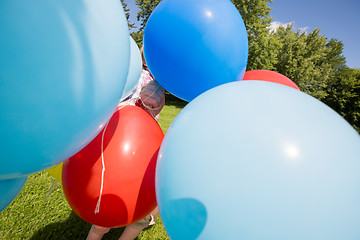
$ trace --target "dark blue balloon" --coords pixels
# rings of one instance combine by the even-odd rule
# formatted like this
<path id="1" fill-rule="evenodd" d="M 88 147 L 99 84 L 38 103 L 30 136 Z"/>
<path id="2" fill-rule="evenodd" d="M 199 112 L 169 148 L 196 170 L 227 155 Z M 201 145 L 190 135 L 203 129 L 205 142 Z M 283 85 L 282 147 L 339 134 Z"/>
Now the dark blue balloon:
<path id="1" fill-rule="evenodd" d="M 20 192 L 25 184 L 27 180 L 27 177 L 20 177 L 22 178 L 6 179 L 0 180 L 0 212 L 4 210 L 16 197 Z"/>
<path id="2" fill-rule="evenodd" d="M 302 92 L 279 84 L 260 81 L 239 81 L 214 88 L 195 99 L 185 107 L 170 126 L 163 141 L 159 154 L 156 172 L 156 187 L 157 201 L 164 226 L 171 239 L 193 239 L 292 240 L 317 239 L 337 240 L 341 239 L 354 240 L 360 239 L 360 136 L 342 117 L 321 102 Z"/>
<path id="3" fill-rule="evenodd" d="M 230 0 L 164 0 L 155 8 L 148 21 L 144 33 L 144 48 L 145 58 L 150 70 L 156 79 L 166 90 L 180 98 L 189 101 L 209 89 L 222 84 L 242 79 L 246 69 L 248 54 L 248 42 L 246 29 L 240 14 Z"/>
<path id="4" fill-rule="evenodd" d="M 117 105 L 123 91 L 129 67 L 130 48 L 127 21 L 120 1 L 115 0 L 93 1 L 81 0 L 77 1 L 67 0 L 62 1 L 46 0 L 31 1 L 23 0 L 2 0 L 0 4 L 0 131 L 1 135 L 0 144 L 0 179 L 12 178 L 27 175 L 51 167 L 72 156 L 94 138 L 111 116 Z"/>

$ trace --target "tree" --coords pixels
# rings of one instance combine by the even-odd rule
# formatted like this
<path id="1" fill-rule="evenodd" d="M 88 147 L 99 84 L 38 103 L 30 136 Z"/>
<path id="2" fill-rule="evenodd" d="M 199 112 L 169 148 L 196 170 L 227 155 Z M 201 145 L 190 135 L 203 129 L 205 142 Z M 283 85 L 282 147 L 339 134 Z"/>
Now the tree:
<path id="1" fill-rule="evenodd" d="M 272 19 L 269 15 L 271 8 L 267 6 L 268 2 L 272 2 L 272 0 L 232 0 L 233 3 L 238 10 L 242 17 L 244 21 L 247 30 L 249 45 L 249 55 L 248 59 L 247 70 L 261 69 L 274 70 L 274 66 L 277 62 L 276 55 L 277 42 L 276 41 L 269 31 L 270 23 Z"/>
<path id="2" fill-rule="evenodd" d="M 142 46 L 143 34 L 146 24 L 152 12 L 155 8 L 161 1 L 162 0 L 135 0 L 135 1 L 137 5 L 140 10 L 137 14 L 137 18 L 140 23 L 140 29 L 136 32 L 132 33 L 131 35 L 139 46 Z"/>
<path id="3" fill-rule="evenodd" d="M 299 31 L 293 31 L 293 26 L 291 25 L 285 28 L 281 27 L 273 34 L 279 43 L 278 56 L 278 60 L 276 65 L 276 71 L 281 73 L 293 80 L 299 87 L 303 91 L 315 97 L 334 109 L 338 113 L 344 117 L 356 130 L 360 132 L 360 70 L 346 67 L 346 58 L 342 55 L 343 51 L 343 43 L 335 39 L 328 41 L 325 36 L 320 35 L 320 30 L 316 29 L 309 34 Z"/>
<path id="4" fill-rule="evenodd" d="M 141 31 L 142 32 L 145 28 L 147 22 L 151 14 L 155 8 L 161 1 L 162 0 L 135 0 L 137 5 L 140 10 L 137 15 L 137 19 L 141 22 L 141 26 L 139 31 Z"/>
<path id="5" fill-rule="evenodd" d="M 327 90 L 327 97 L 323 101 L 341 115 L 360 133 L 360 69 L 346 67 L 346 60 L 344 56 L 342 56 L 343 48 L 343 43 L 335 39 L 331 39 L 327 45 L 328 53 L 326 61 L 331 65 L 334 71 L 334 76 L 330 80 L 328 84 Z"/>
<path id="6" fill-rule="evenodd" d="M 360 133 L 360 69 L 350 68 L 346 66 L 342 65 L 336 72 L 334 77 L 330 83 L 327 89 L 327 93 L 328 95 L 323 101 L 341 115 Z"/>
<path id="7" fill-rule="evenodd" d="M 142 45 L 143 35 L 143 31 L 138 31 L 130 33 L 131 36 L 137 44 L 140 49 Z"/>
<path id="8" fill-rule="evenodd" d="M 291 25 L 285 28 L 281 27 L 273 34 L 279 44 L 277 55 L 276 71 L 292 79 L 299 87 L 303 91 L 321 100 L 327 96 L 326 90 L 328 82 L 334 75 L 333 66 L 326 60 L 331 52 L 327 46 L 327 41 L 326 37 L 319 34 L 319 29 L 316 29 L 312 32 L 308 34 L 300 31 L 293 31 L 293 26 Z"/>
<path id="9" fill-rule="evenodd" d="M 125 14 L 128 24 L 129 30 L 130 30 L 136 27 L 135 26 L 133 23 L 131 23 L 129 19 L 130 15 L 130 11 L 127 7 L 127 4 L 123 1 L 125 0 L 121 0 L 121 1 Z"/>
<path id="10" fill-rule="evenodd" d="M 328 53 L 326 58 L 325 61 L 326 61 L 331 65 L 335 72 L 341 69 L 345 66 L 346 66 L 346 58 L 342 55 L 343 53 L 343 44 L 342 42 L 335 39 L 331 39 L 326 45 L 327 50 L 328 48 Z"/>

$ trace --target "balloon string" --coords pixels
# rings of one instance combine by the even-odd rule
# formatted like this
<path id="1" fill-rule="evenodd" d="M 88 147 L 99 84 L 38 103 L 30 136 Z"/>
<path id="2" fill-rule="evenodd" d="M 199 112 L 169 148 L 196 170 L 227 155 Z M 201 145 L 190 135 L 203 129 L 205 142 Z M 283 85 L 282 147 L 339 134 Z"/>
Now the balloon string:
<path id="1" fill-rule="evenodd" d="M 101 185 L 100 192 L 97 204 L 95 210 L 95 214 L 99 213 L 100 208 L 101 200 L 103 189 L 104 182 L 105 164 L 103 150 L 104 137 L 106 129 L 108 125 L 108 122 L 104 129 L 102 136 L 101 147 L 101 152 L 102 164 L 102 168 Z"/>
<path id="2" fill-rule="evenodd" d="M 101 149 L 102 166 L 102 170 L 101 183 L 100 192 L 97 204 L 95 210 L 95 214 L 99 213 L 100 208 L 101 200 L 103 189 L 104 182 L 105 164 L 103 150 L 103 145 L 105 132 L 108 125 L 108 122 L 104 129 L 102 136 Z M 150 114 L 154 117 L 152 112 L 151 114 L 151 110 L 154 111 L 160 109 L 160 107 L 156 108 L 152 108 L 152 107 L 145 104 L 144 102 L 145 101 L 151 97 L 152 97 L 159 87 L 158 85 L 153 92 L 148 97 L 144 99 L 144 101 L 139 97 L 138 98 L 142 103 L 144 107 L 145 107 L 150 110 Z"/>
<path id="3" fill-rule="evenodd" d="M 53 191 L 57 186 L 58 184 L 57 179 L 53 179 L 53 182 L 51 187 L 46 196 L 45 201 L 46 202 Z"/>

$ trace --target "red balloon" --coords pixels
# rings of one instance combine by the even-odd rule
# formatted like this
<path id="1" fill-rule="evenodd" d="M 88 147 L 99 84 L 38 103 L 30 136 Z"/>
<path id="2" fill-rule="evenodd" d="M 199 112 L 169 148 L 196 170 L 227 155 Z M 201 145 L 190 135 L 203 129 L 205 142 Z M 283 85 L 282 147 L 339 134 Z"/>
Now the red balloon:
<path id="1" fill-rule="evenodd" d="M 273 71 L 267 70 L 253 70 L 245 72 L 245 73 L 243 80 L 258 80 L 272 82 L 288 86 L 298 90 L 300 90 L 298 86 L 291 80 L 287 77 L 279 73 Z"/>
<path id="2" fill-rule="evenodd" d="M 105 227 L 118 227 L 131 224 L 145 217 L 156 207 L 155 182 L 155 170 L 158 152 L 164 135 L 158 123 L 144 110 L 135 106 L 126 106 L 116 110 L 108 124 L 88 145 L 75 155 L 63 163 L 62 181 L 65 197 L 75 213 L 87 222 Z M 94 213 L 99 202 L 99 212 Z M 102 179 L 103 167 L 104 161 L 105 170 Z M 101 186 L 103 186 L 101 195 Z"/>

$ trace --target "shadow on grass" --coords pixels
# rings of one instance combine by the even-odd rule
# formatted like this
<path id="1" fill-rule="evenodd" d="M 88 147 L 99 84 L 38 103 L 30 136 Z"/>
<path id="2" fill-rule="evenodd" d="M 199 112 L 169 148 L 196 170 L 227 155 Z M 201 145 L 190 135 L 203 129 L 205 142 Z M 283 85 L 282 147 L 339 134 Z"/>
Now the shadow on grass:
<path id="1" fill-rule="evenodd" d="M 79 217 L 72 211 L 68 219 L 62 222 L 50 224 L 39 230 L 29 239 L 33 240 L 85 240 L 89 231 L 92 225 L 83 220 Z M 114 229 L 111 229 L 110 232 L 104 235 L 103 240 L 117 240 L 120 236 L 124 228 L 118 228 Z"/>
<path id="2" fill-rule="evenodd" d="M 165 94 L 165 105 L 172 106 L 174 106 L 178 108 L 182 108 L 181 109 L 187 105 L 187 102 L 182 100 L 167 92 Z"/>

